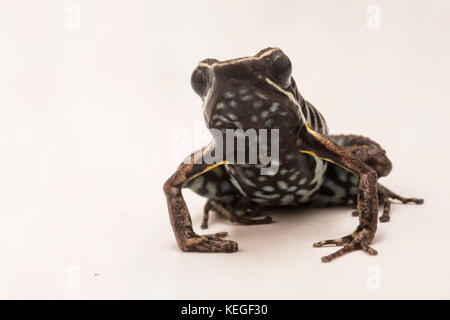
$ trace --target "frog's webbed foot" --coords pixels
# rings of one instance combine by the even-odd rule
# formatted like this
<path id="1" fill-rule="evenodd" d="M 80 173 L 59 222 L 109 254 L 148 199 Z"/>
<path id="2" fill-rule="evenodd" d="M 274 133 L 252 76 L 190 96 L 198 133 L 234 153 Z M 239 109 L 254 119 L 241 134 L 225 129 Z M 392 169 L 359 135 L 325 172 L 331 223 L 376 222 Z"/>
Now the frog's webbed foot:
<path id="1" fill-rule="evenodd" d="M 329 255 L 323 257 L 320 259 L 324 262 L 329 262 L 347 253 L 357 250 L 362 250 L 370 255 L 376 255 L 377 251 L 369 246 L 369 244 L 373 237 L 373 232 L 366 228 L 358 228 L 355 232 L 351 234 L 341 238 L 330 240 L 323 240 L 319 242 L 313 244 L 313 247 L 320 247 L 329 245 L 342 246 L 344 247 L 335 252 Z"/>
<path id="2" fill-rule="evenodd" d="M 218 233 L 203 235 L 196 235 L 192 236 L 185 240 L 181 248 L 184 251 L 212 252 L 222 252 L 229 253 L 234 252 L 238 250 L 238 246 L 237 242 L 229 240 L 221 239 L 227 236 L 227 232 L 218 232 Z"/>
<path id="3" fill-rule="evenodd" d="M 223 216 L 230 221 L 246 225 L 265 224 L 273 222 L 270 216 L 260 216 L 259 206 L 256 205 L 243 207 L 236 204 L 223 204 L 215 200 L 208 200 L 204 208 L 204 212 L 203 221 L 201 227 L 202 229 L 206 229 L 208 225 L 209 214 L 212 212 L 217 213 Z"/>
<path id="4" fill-rule="evenodd" d="M 379 219 L 380 222 L 386 222 L 390 221 L 391 199 L 399 200 L 404 204 L 410 203 L 421 204 L 425 203 L 423 199 L 415 198 L 406 198 L 396 194 L 382 185 L 378 184 L 378 193 L 380 205 L 384 206 L 383 207 L 383 212 Z"/>

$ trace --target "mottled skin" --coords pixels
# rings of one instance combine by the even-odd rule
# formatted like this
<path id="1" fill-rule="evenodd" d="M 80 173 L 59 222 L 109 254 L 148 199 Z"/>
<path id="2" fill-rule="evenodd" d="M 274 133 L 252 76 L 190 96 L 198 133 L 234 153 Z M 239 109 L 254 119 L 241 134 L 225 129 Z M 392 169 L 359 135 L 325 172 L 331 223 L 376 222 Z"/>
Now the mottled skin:
<path id="1" fill-rule="evenodd" d="M 264 208 L 280 206 L 321 206 L 355 204 L 359 218 L 359 225 L 353 233 L 335 240 L 326 240 L 315 243 L 315 247 L 332 244 L 343 247 L 333 254 L 323 257 L 322 261 L 327 262 L 348 252 L 360 249 L 372 255 L 378 253 L 369 246 L 377 231 L 378 205 L 382 205 L 385 210 L 379 221 L 389 221 L 390 199 L 397 199 L 406 202 L 423 203 L 421 199 L 403 198 L 377 183 L 378 177 L 388 175 L 392 166 L 383 149 L 376 143 L 365 137 L 350 135 L 330 136 L 324 118 L 312 105 L 301 96 L 291 75 L 291 64 L 288 57 L 278 48 L 266 48 L 253 57 L 241 58 L 220 62 L 214 59 L 202 60 L 192 74 L 191 83 L 194 90 L 203 100 L 203 112 L 207 127 L 224 133 L 226 129 L 279 129 L 279 161 L 274 160 L 270 164 L 277 169 L 268 175 L 261 175 L 261 164 L 239 164 L 223 162 L 212 164 L 198 161 L 204 154 L 219 150 L 214 142 L 191 155 L 164 184 L 164 190 L 167 200 L 170 218 L 179 249 L 186 251 L 221 252 L 234 252 L 239 248 L 236 242 L 224 239 L 226 232 L 200 236 L 193 231 L 191 219 L 180 189 L 186 187 L 207 198 L 202 229 L 208 226 L 208 214 L 215 211 L 231 221 L 243 224 L 255 224 L 270 223 L 272 218 L 258 215 Z"/>

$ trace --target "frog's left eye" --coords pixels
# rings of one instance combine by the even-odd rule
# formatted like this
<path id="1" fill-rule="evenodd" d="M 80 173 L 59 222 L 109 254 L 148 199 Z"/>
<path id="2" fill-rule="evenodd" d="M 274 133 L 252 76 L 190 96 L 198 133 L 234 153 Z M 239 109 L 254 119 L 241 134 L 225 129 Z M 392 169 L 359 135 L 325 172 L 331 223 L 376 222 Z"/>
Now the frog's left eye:
<path id="1" fill-rule="evenodd" d="M 201 97 L 203 97 L 206 91 L 207 83 L 207 78 L 204 72 L 201 68 L 197 67 L 193 72 L 191 76 L 191 85 L 194 91 Z"/>
<path id="2" fill-rule="evenodd" d="M 292 67 L 290 59 L 284 54 L 279 54 L 281 55 L 276 56 L 272 62 L 272 68 L 275 76 L 280 82 L 288 84 L 289 82 L 292 70 Z"/>

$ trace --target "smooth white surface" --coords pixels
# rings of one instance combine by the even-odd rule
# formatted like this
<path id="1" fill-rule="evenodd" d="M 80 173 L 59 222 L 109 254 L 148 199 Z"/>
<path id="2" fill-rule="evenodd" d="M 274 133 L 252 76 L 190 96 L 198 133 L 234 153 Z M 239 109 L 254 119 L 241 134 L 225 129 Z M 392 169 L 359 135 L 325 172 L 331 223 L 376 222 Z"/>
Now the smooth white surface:
<path id="1" fill-rule="evenodd" d="M 148 1 L 10 1 L 0 3 L 1 58 L 0 63 L 0 298 L 234 298 L 289 298 L 450 298 L 449 211 L 449 142 L 450 6 L 448 1 L 263 1 Z M 280 46 L 291 58 L 299 91 L 325 115 L 332 133 L 360 133 L 375 139 L 386 149 L 395 166 L 391 174 L 381 182 L 402 195 L 424 197 L 424 206 L 393 204 L 391 223 L 381 224 L 373 245 L 380 253 L 375 258 L 358 251 L 325 265 L 319 259 L 337 248 L 312 249 L 312 242 L 349 234 L 358 224 L 347 208 L 305 210 L 273 215 L 277 222 L 268 226 L 238 226 L 213 217 L 209 232 L 229 231 L 229 238 L 239 242 L 240 251 L 233 254 L 181 253 L 176 247 L 161 186 L 185 154 L 195 149 L 190 140 L 199 140 L 202 116 L 200 100 L 190 88 L 189 77 L 198 60 L 208 57 L 226 59 L 250 55 L 267 46 Z M 204 200 L 187 190 L 186 200 L 198 231 Z M 375 3 L 381 10 L 380 30 L 368 30 L 366 8 Z M 81 11 L 80 29 L 73 25 L 73 4 Z M 180 152 L 180 136 L 185 139 L 185 151 Z"/>

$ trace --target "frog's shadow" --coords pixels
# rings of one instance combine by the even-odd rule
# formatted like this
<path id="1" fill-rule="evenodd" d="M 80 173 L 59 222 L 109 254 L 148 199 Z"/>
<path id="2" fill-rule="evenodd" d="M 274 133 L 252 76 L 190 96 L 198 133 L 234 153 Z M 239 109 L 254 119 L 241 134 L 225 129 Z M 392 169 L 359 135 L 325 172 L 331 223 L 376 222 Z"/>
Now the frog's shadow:
<path id="1" fill-rule="evenodd" d="M 349 234 L 354 231 L 358 223 L 358 218 L 352 216 L 352 208 L 348 206 L 333 206 L 331 207 L 275 207 L 267 210 L 261 215 L 267 215 L 273 217 L 273 222 L 268 224 L 250 225 L 243 225 L 231 222 L 219 215 L 210 216 L 210 227 L 201 233 L 207 233 L 221 231 L 227 231 L 229 235 L 227 238 L 238 242 L 240 246 L 239 252 L 247 251 L 245 247 L 260 247 L 263 251 L 279 250 L 281 246 L 286 246 L 286 243 L 292 242 L 312 247 L 312 243 L 322 240 L 336 238 Z M 334 223 L 327 223 L 331 220 L 334 221 L 342 219 L 349 219 L 342 222 L 338 229 Z M 382 232 L 378 232 L 376 237 L 372 243 L 375 244 L 383 238 Z"/>

